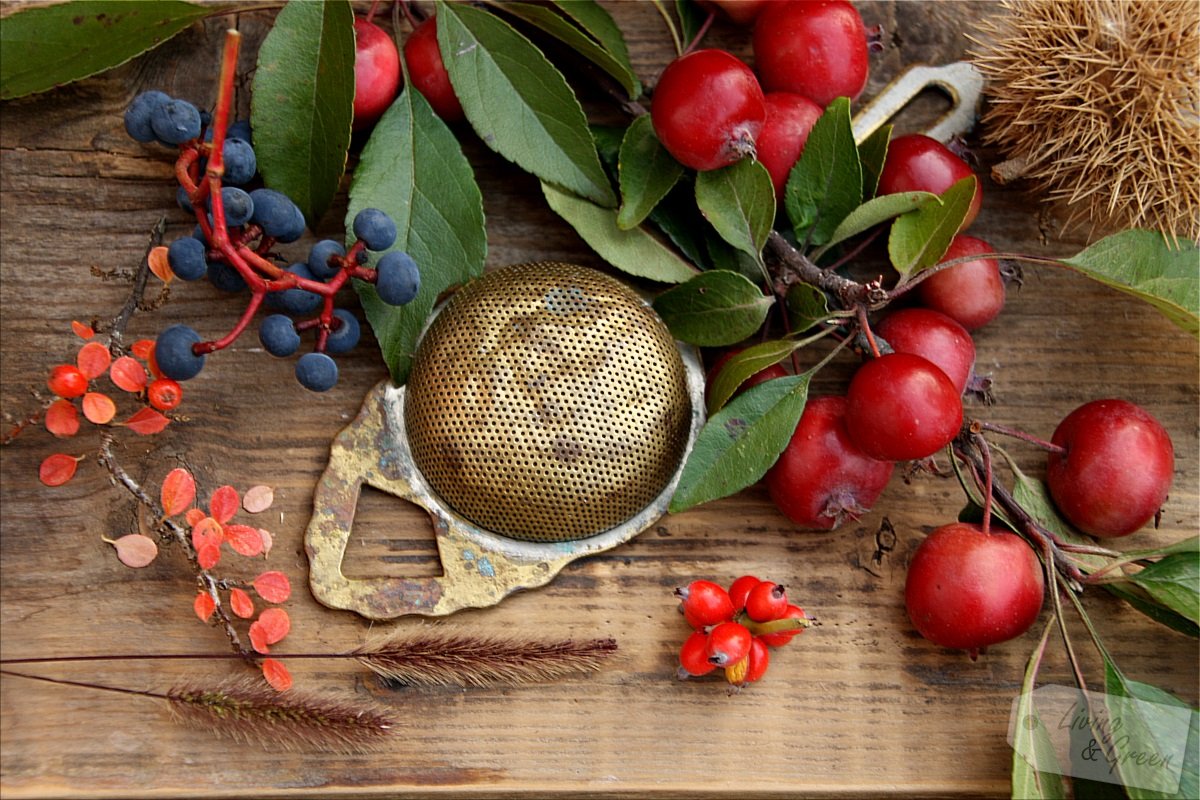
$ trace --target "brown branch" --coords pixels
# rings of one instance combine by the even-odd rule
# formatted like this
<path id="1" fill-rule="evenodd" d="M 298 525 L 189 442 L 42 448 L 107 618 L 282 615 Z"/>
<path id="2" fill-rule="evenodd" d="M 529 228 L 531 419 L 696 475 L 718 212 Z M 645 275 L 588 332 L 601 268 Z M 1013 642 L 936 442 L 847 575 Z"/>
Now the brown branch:
<path id="1" fill-rule="evenodd" d="M 107 331 L 110 350 L 115 348 L 119 353 L 125 350 L 123 340 L 126 327 L 143 301 L 149 273 L 149 255 L 152 250 L 161 245 L 166 227 L 166 217 L 161 217 L 153 227 L 145 253 L 133 279 L 133 286 L 123 306 L 112 320 Z"/>
<path id="2" fill-rule="evenodd" d="M 219 591 L 222 581 L 200 566 L 187 530 L 166 516 L 160 506 L 128 472 L 118 463 L 113 450 L 114 441 L 110 433 L 101 433 L 101 445 L 99 453 L 99 464 L 111 473 L 114 483 L 121 485 L 139 502 L 147 508 L 158 521 L 156 528 L 165 538 L 179 544 L 197 576 L 198 580 L 214 601 L 214 612 L 217 616 L 235 653 L 248 661 L 254 661 L 254 654 L 243 645 L 233 623 L 220 598 Z"/>
<path id="3" fill-rule="evenodd" d="M 863 284 L 819 267 L 795 248 L 778 232 L 772 231 L 768 236 L 764 253 L 773 258 L 779 265 L 775 278 L 774 292 L 781 297 L 785 296 L 790 286 L 800 283 L 812 285 L 829 293 L 845 308 L 852 309 L 858 306 L 874 307 L 888 302 L 888 294 L 877 281 Z"/>

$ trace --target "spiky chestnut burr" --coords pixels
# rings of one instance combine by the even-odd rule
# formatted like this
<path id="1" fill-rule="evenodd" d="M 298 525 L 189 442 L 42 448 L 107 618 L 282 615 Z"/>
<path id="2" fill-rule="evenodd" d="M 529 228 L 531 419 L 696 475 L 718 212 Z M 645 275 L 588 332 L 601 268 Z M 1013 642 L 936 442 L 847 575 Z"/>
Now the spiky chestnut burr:
<path id="1" fill-rule="evenodd" d="M 1049 201 L 1065 201 L 1070 207 L 1069 224 L 1086 217 L 1094 227 L 1122 226 L 1155 228 L 1170 236 L 1200 238 L 1200 6 L 1189 0 L 1003 0 L 1005 12 L 978 23 L 971 59 L 989 80 L 989 105 L 982 117 L 983 143 L 997 146 L 1007 159 L 992 170 L 997 183 L 1024 178 Z"/>

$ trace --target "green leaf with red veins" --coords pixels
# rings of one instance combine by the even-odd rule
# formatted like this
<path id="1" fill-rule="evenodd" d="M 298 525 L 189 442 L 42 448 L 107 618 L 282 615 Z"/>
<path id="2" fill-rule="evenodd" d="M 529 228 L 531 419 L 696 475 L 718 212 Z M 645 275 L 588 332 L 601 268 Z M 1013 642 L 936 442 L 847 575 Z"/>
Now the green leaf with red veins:
<path id="1" fill-rule="evenodd" d="M 642 88 L 628 61 L 627 52 L 624 61 L 567 19 L 547 7 L 521 2 L 495 3 L 496 9 L 516 16 L 558 40 L 600 68 L 622 86 L 629 98 L 634 99 L 640 95 Z M 573 0 L 558 7 L 570 14 L 569 6 L 590 4 L 594 8 L 607 16 L 607 12 L 587 0 Z M 614 23 L 613 27 L 623 45 L 623 37 Z"/>
<path id="2" fill-rule="evenodd" d="M 616 207 L 616 199 L 600 163 L 581 105 L 562 75 L 530 41 L 498 17 L 465 4 L 438 2 L 438 44 L 448 75 L 469 122 L 486 145 L 539 178 L 606 207 Z"/>
<path id="3" fill-rule="evenodd" d="M 1200 260 L 1200 250 L 1196 243 L 1184 239 L 1170 240 L 1158 232 L 1134 229 L 1124 231 L 1105 237 L 1074 256 L 1061 262 L 1093 279 L 1150 303 L 1176 325 L 1194 336 L 1200 336 L 1200 280 L 1197 275 L 1197 264 Z"/>
<path id="4" fill-rule="evenodd" d="M 791 438 L 805 407 L 811 375 L 811 371 L 800 375 L 777 378 L 755 386 L 735 398 L 704 425 L 687 460 L 669 508 L 671 513 L 678 513 L 699 504 L 731 495 L 758 481 L 775 462 Z"/>
<path id="5" fill-rule="evenodd" d="M 378 121 L 354 171 L 345 226 L 349 233 L 355 215 L 364 208 L 375 207 L 389 214 L 397 225 L 397 239 L 392 249 L 409 253 L 419 266 L 422 280 L 417 298 L 400 308 L 382 302 L 371 284 L 357 280 L 353 282 L 395 384 L 403 384 L 408 377 L 414 345 L 439 294 L 482 273 L 487 250 L 482 197 L 471 168 L 455 136 L 419 93 L 406 88 Z"/>
<path id="6" fill-rule="evenodd" d="M 863 202 L 862 166 L 851 126 L 848 98 L 839 98 L 830 104 L 812 128 L 800 158 L 792 168 L 785 186 L 784 201 L 786 211 L 798 241 L 813 245 L 825 244 L 839 224 Z"/>
<path id="7" fill-rule="evenodd" d="M 703 215 L 723 239 L 738 250 L 748 254 L 761 264 L 761 252 L 775 220 L 775 194 L 769 173 L 761 163 L 751 159 L 743 159 L 727 167 L 698 173 L 696 177 L 695 189 L 696 203 Z"/>
<path id="8" fill-rule="evenodd" d="M 618 229 L 628 230 L 638 226 L 673 188 L 684 173 L 684 167 L 668 153 L 654 133 L 650 115 L 643 114 L 630 124 L 621 142 L 618 159 L 621 203 L 616 221 Z"/>
<path id="9" fill-rule="evenodd" d="M 710 270 L 662 293 L 655 298 L 653 306 L 677 339 L 700 346 L 721 346 L 734 344 L 747 338 L 761 327 L 774 300 L 766 295 L 751 281 L 738 273 L 722 270 Z"/>
<path id="10" fill-rule="evenodd" d="M 922 204 L 914 210 L 901 215 L 893 222 L 888 243 L 889 256 L 893 266 L 900 274 L 902 282 L 922 270 L 936 265 L 942 258 L 966 217 L 975 193 L 977 179 L 972 175 L 957 182 L 935 199 Z"/>
<path id="11" fill-rule="evenodd" d="M 618 226 L 616 210 L 599 206 L 588 200 L 563 191 L 543 181 L 542 190 L 550 208 L 571 225 L 585 242 L 609 264 L 630 274 L 656 281 L 678 283 L 697 276 L 697 271 L 641 226 L 624 231 Z"/>
<path id="12" fill-rule="evenodd" d="M 284 4 L 261 46 L 254 75 L 251 114 L 258 168 L 267 186 L 290 197 L 301 208 L 310 229 L 314 229 L 336 195 L 345 167 L 351 136 L 355 84 L 354 63 L 355 59 L 354 14 L 347 0 L 327 0 L 321 3 L 301 2 Z"/>
<path id="13" fill-rule="evenodd" d="M 105 71 L 156 47 L 205 16 L 224 13 L 229 4 L 202 5 L 172 0 L 159 0 L 153 3 L 130 3 L 126 0 L 109 0 L 105 2 L 72 2 L 56 4 L 34 4 L 5 17 L 0 24 L 0 99 L 4 100 L 44 91 Z"/>

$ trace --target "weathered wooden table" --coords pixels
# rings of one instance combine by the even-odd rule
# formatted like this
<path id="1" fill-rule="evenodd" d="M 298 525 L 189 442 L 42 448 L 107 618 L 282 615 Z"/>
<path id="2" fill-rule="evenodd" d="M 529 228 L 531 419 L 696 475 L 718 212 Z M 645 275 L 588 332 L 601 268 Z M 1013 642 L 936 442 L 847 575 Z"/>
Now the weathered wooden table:
<path id="1" fill-rule="evenodd" d="M 975 662 L 921 640 L 904 617 L 904 567 L 923 534 L 957 515 L 964 498 L 953 479 L 918 478 L 908 485 L 898 476 L 871 514 L 835 533 L 798 533 L 775 511 L 761 486 L 662 521 L 630 543 L 571 565 L 549 587 L 513 596 L 495 608 L 458 614 L 453 622 L 471 631 L 616 638 L 620 649 L 596 674 L 515 688 L 384 689 L 349 665 L 312 661 L 293 666 L 298 688 L 375 698 L 401 720 L 395 739 L 377 754 L 353 757 L 231 744 L 175 724 L 160 702 L 5 677 L 0 685 L 0 786 L 5 797 L 173 797 L 613 795 L 626 797 L 1000 795 L 1008 791 L 1007 717 L 1036 634 L 995 648 Z M 0 345 L 5 427 L 35 410 L 48 368 L 74 356 L 70 321 L 111 318 L 129 293 L 121 274 L 139 265 L 151 227 L 165 213 L 168 241 L 192 226 L 174 205 L 170 166 L 162 151 L 129 141 L 120 117 L 131 96 L 148 87 L 210 103 L 222 30 L 232 24 L 244 32 L 247 71 L 274 12 L 268 9 L 206 21 L 151 54 L 75 86 L 0 106 Z M 96 446 L 89 433 L 67 445 L 32 427 L 1 450 L 3 658 L 135 652 L 226 652 L 223 634 L 198 624 L 189 607 L 196 588 L 179 553 L 168 552 L 144 571 L 126 570 L 101 538 L 136 530 L 134 505 L 90 459 L 70 484 L 52 491 L 37 482 L 37 464 L 51 452 Z M 119 436 L 119 457 L 136 479 L 152 485 L 173 466 L 187 464 L 204 486 L 270 484 L 277 494 L 267 522 L 276 542 L 268 564 L 289 574 L 298 591 L 288 604 L 295 626 L 282 651 L 349 649 L 379 630 L 426 624 L 413 618 L 378 625 L 318 605 L 307 593 L 303 535 L 331 441 L 386 371 L 369 340 L 343 360 L 339 388 L 316 396 L 295 384 L 290 360 L 271 360 L 248 335 L 185 388 L 187 421 L 153 437 Z M 1048 436 L 1063 414 L 1090 398 L 1117 396 L 1137 400 L 1162 420 L 1175 440 L 1178 474 L 1159 530 L 1140 533 L 1136 543 L 1174 540 L 1198 531 L 1197 342 L 1144 305 L 1063 270 L 1032 267 L 998 320 L 977 333 L 979 368 L 995 378 L 997 403 L 968 412 Z M 731 697 L 720 682 L 674 680 L 676 649 L 686 633 L 670 590 L 698 576 L 726 582 L 745 572 L 778 578 L 821 623 L 775 657 L 767 680 Z M 535 180 L 492 155 L 464 130 L 462 140 L 480 181 L 488 217 L 489 266 L 542 258 L 601 264 L 570 228 L 546 208 Z M 991 4 L 862 2 L 866 22 L 884 24 L 888 49 L 874 60 L 870 96 L 909 62 L 941 63 L 963 57 L 966 30 Z M 1197 702 L 1196 642 L 1148 623 L 1113 598 L 1092 592 L 1086 603 L 1127 674 Z M 426 575 L 438 569 L 428 522 L 421 513 L 371 494 L 361 504 L 346 570 L 359 575 Z M 989 184 L 976 231 L 1002 250 L 1068 255 L 1081 247 L 1027 196 Z M 234 661 L 143 662 L 26 666 L 56 677 L 157 690 L 241 670 Z M 130 334 L 149 336 L 174 319 L 220 329 L 237 305 L 206 285 L 172 286 L 168 303 L 135 317 Z M 670 57 L 670 42 L 651 3 L 609 5 L 628 36 L 636 71 L 650 82 Z M 750 57 L 746 33 L 720 22 L 708 41 Z M 847 357 L 819 376 L 816 391 L 836 391 L 853 367 Z M 1060 648 L 1052 647 L 1041 681 L 1071 683 Z M 898 539 L 877 561 L 876 532 L 886 517 Z M 1037 452 L 1017 445 L 1010 449 L 1035 476 L 1044 468 Z M 317 233 L 338 237 L 344 197 Z M 1080 629 L 1077 638 L 1089 676 L 1100 677 Z"/>

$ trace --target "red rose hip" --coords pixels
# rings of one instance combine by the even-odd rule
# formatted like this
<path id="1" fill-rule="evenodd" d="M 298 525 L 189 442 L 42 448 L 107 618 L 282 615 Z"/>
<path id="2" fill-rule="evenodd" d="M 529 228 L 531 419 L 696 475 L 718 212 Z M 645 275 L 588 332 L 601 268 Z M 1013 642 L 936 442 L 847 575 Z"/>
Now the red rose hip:
<path id="1" fill-rule="evenodd" d="M 754 152 L 756 138 L 762 127 L 766 113 L 762 90 L 750 68 L 726 50 L 702 49 L 683 56 L 670 63 L 663 72 L 654 91 L 651 110 L 652 123 L 658 138 L 671 155 L 687 167 L 703 171 L 727 166 Z"/>

